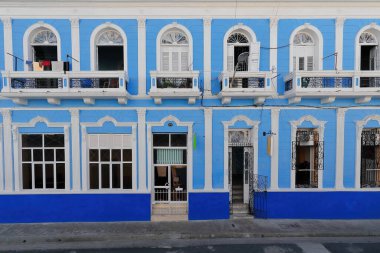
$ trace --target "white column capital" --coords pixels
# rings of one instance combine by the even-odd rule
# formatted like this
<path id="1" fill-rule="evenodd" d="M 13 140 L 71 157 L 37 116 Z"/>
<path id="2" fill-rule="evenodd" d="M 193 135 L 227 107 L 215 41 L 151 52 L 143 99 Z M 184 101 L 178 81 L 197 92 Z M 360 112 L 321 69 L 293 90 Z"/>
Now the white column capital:
<path id="1" fill-rule="evenodd" d="M 344 117 L 345 115 L 346 110 L 347 112 L 347 108 L 337 108 L 336 110 L 338 118 L 339 117 Z"/>
<path id="2" fill-rule="evenodd" d="M 136 109 L 136 111 L 139 117 L 147 115 L 146 114 L 146 109 L 144 108 L 140 108 Z"/>
<path id="3" fill-rule="evenodd" d="M 273 27 L 278 25 L 278 23 L 279 19 L 277 17 L 274 17 L 270 18 L 270 27 Z"/>
<path id="4" fill-rule="evenodd" d="M 71 27 L 79 27 L 79 20 L 81 20 L 77 17 L 72 17 L 71 19 L 70 17 Z"/>
<path id="5" fill-rule="evenodd" d="M 0 112 L 4 118 L 4 119 L 6 118 L 10 119 L 11 117 L 11 111 L 12 113 L 11 109 L 1 109 Z"/>
<path id="6" fill-rule="evenodd" d="M 337 17 L 336 20 L 336 25 L 339 26 L 343 26 L 346 19 L 343 17 Z"/>
<path id="7" fill-rule="evenodd" d="M 11 29 L 12 27 L 12 18 L 10 17 L 2 17 L 1 20 L 4 26 L 4 29 Z"/>
<path id="8" fill-rule="evenodd" d="M 75 118 L 79 118 L 79 109 L 69 109 L 69 111 L 71 115 L 71 117 Z"/>
<path id="9" fill-rule="evenodd" d="M 212 20 L 213 19 L 209 17 L 205 17 L 204 16 L 203 21 L 204 26 L 211 26 Z"/>
<path id="10" fill-rule="evenodd" d="M 140 17 L 137 19 L 138 23 L 138 27 L 141 28 L 145 28 L 146 24 L 146 18 L 142 17 Z"/>

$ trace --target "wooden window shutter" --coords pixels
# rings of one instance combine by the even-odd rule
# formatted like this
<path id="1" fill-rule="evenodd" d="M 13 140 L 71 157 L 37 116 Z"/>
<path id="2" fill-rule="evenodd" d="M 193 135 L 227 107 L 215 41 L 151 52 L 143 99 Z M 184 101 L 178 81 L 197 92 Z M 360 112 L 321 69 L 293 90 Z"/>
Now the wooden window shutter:
<path id="1" fill-rule="evenodd" d="M 250 44 L 250 54 L 248 60 L 248 70 L 258 72 L 259 70 L 260 52 L 260 42 L 255 42 Z"/>

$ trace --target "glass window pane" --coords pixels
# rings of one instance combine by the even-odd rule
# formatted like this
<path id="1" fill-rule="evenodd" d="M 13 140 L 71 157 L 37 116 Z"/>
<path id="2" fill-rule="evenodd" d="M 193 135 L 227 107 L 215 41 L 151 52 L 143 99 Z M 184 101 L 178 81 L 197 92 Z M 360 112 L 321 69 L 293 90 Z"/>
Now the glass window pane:
<path id="1" fill-rule="evenodd" d="M 32 189 L 32 165 L 29 163 L 24 163 L 22 166 L 22 171 L 23 185 L 23 189 Z"/>
<path id="2" fill-rule="evenodd" d="M 112 152 L 112 161 L 121 161 L 121 150 L 119 149 L 113 149 Z"/>
<path id="3" fill-rule="evenodd" d="M 101 161 L 110 161 L 110 150 L 108 150 L 102 149 L 101 151 L 100 149 Z"/>
<path id="4" fill-rule="evenodd" d="M 34 149 L 33 152 L 33 161 L 43 161 L 42 149 Z"/>
<path id="5" fill-rule="evenodd" d="M 45 167 L 45 176 L 46 188 L 54 188 L 54 165 L 52 164 L 46 164 Z"/>
<path id="6" fill-rule="evenodd" d="M 44 137 L 44 141 L 45 147 L 64 147 L 64 135 L 62 134 L 45 134 Z"/>
<path id="7" fill-rule="evenodd" d="M 54 150 L 52 149 L 46 149 L 44 150 L 45 154 L 45 161 L 54 161 Z"/>
<path id="8" fill-rule="evenodd" d="M 65 161 L 65 150 L 63 149 L 57 149 L 56 152 L 56 161 Z"/>
<path id="9" fill-rule="evenodd" d="M 99 189 L 99 165 L 96 163 L 90 163 L 90 189 Z"/>
<path id="10" fill-rule="evenodd" d="M 171 146 L 180 147 L 186 147 L 187 141 L 187 135 L 185 134 L 172 134 L 171 137 Z"/>
<path id="11" fill-rule="evenodd" d="M 42 164 L 34 164 L 35 180 L 35 186 L 36 190 L 38 188 L 43 188 L 43 169 Z"/>
<path id="12" fill-rule="evenodd" d="M 97 149 L 90 149 L 89 154 L 90 161 L 99 161 L 99 150 Z"/>
<path id="13" fill-rule="evenodd" d="M 155 167 L 155 171 L 154 180 L 155 178 L 154 185 L 157 186 L 164 186 L 168 185 L 169 181 L 168 180 L 168 167 L 166 166 L 157 166 Z"/>
<path id="14" fill-rule="evenodd" d="M 132 189 L 132 164 L 130 163 L 124 163 L 123 166 L 123 189 Z"/>
<path id="15" fill-rule="evenodd" d="M 120 164 L 113 164 L 112 167 L 112 188 L 120 188 L 121 179 L 120 174 Z"/>
<path id="16" fill-rule="evenodd" d="M 56 188 L 59 189 L 65 189 L 65 164 L 63 163 L 57 163 L 56 166 Z"/>
<path id="17" fill-rule="evenodd" d="M 32 159 L 31 150 L 29 149 L 23 149 L 22 152 L 22 160 L 23 162 L 28 161 L 32 161 Z"/>
<path id="18" fill-rule="evenodd" d="M 109 164 L 102 164 L 101 167 L 101 178 L 102 188 L 110 188 L 110 168 Z"/>
<path id="19" fill-rule="evenodd" d="M 38 134 L 39 135 L 33 134 L 26 134 L 22 135 L 22 147 L 42 147 L 42 135 Z"/>
<path id="20" fill-rule="evenodd" d="M 132 161 L 132 150 L 130 149 L 124 149 L 123 152 L 123 160 L 124 162 L 128 161 Z"/>
<path id="21" fill-rule="evenodd" d="M 169 134 L 154 134 L 153 137 L 153 146 L 169 146 Z"/>

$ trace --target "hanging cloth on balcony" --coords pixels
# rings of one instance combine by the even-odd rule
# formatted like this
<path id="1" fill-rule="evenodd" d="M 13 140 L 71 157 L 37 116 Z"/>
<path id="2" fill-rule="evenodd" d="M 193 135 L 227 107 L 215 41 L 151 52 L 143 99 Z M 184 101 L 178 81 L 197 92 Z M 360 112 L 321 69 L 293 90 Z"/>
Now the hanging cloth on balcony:
<path id="1" fill-rule="evenodd" d="M 157 164 L 184 164 L 183 150 L 177 149 L 158 149 L 157 152 Z"/>

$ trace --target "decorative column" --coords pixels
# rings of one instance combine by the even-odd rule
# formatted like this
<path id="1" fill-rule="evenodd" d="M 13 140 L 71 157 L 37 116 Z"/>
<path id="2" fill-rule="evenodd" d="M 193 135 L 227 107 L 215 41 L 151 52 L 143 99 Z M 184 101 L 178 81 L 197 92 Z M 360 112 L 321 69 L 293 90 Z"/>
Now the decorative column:
<path id="1" fill-rule="evenodd" d="M 212 113 L 212 109 L 208 108 L 204 109 L 205 133 L 205 181 L 204 190 L 209 191 L 213 190 L 212 189 Z"/>
<path id="2" fill-rule="evenodd" d="M 204 31 L 204 80 L 204 95 L 209 96 L 211 96 L 211 45 L 211 25 L 212 19 L 210 18 L 205 18 L 203 19 Z"/>
<path id="3" fill-rule="evenodd" d="M 139 18 L 138 21 L 138 95 L 141 96 L 146 96 L 146 19 L 144 18 Z"/>
<path id="4" fill-rule="evenodd" d="M 279 114 L 280 110 L 279 108 L 275 108 L 271 110 L 271 131 L 275 134 L 271 136 L 272 140 L 271 146 L 272 144 L 271 169 L 271 177 L 270 188 L 273 189 L 278 189 L 278 174 L 279 170 L 278 163 L 278 154 L 279 134 Z"/>
<path id="5" fill-rule="evenodd" d="M 278 29 L 278 19 L 276 18 L 271 18 L 270 21 L 270 49 L 271 47 L 270 54 L 270 69 L 272 72 L 272 76 L 273 79 L 271 81 L 275 88 L 277 84 L 277 78 L 273 78 L 275 76 L 276 76 L 278 71 L 277 68 L 277 52 L 278 54 L 277 47 L 278 42 L 277 44 L 278 37 L 277 39 Z"/>
<path id="6" fill-rule="evenodd" d="M 335 52 L 337 53 L 336 60 L 336 69 L 338 70 L 342 70 L 343 68 L 343 33 L 344 23 L 345 19 L 341 17 L 337 17 L 339 18 L 336 18 L 336 27 L 335 34 L 336 32 L 335 48 L 336 48 Z"/>
<path id="7" fill-rule="evenodd" d="M 138 173 L 139 177 L 138 178 L 138 190 L 141 191 L 146 191 L 148 187 L 147 188 L 146 179 L 146 153 L 147 155 L 146 148 L 146 109 L 144 108 L 139 108 L 137 109 L 138 121 Z"/>
<path id="8" fill-rule="evenodd" d="M 72 50 L 72 57 L 78 61 L 72 60 L 72 70 L 75 71 L 80 71 L 80 37 L 79 22 L 79 18 L 72 18 L 70 19 L 71 23 L 71 30 Z"/>
<path id="9" fill-rule="evenodd" d="M 3 136 L 4 150 L 4 165 L 5 167 L 4 172 L 4 176 L 3 174 L 5 181 L 4 190 L 8 192 L 12 191 L 13 189 L 13 163 L 12 156 L 13 158 L 12 151 L 12 140 L 13 142 L 12 135 L 12 127 L 11 110 L 9 109 L 3 109 L 2 108 L 1 113 L 3 117 L 3 132 L 4 138 Z"/>
<path id="10" fill-rule="evenodd" d="M 344 187 L 344 182 L 343 178 L 344 174 L 343 170 L 344 168 L 344 139 L 345 131 L 344 133 L 345 127 L 345 112 L 348 110 L 344 108 L 339 108 L 336 110 L 337 118 L 336 139 L 336 167 L 335 184 L 335 188 L 339 189 L 343 189 Z"/>
<path id="11" fill-rule="evenodd" d="M 1 19 L 3 24 L 4 30 L 4 50 L 5 70 L 8 71 L 12 71 L 13 69 L 13 64 L 14 60 L 12 56 L 7 54 L 8 53 L 13 54 L 12 39 L 12 19 L 9 17 L 4 17 Z M 22 62 L 19 62 L 19 66 L 24 65 Z"/>
<path id="12" fill-rule="evenodd" d="M 80 147 L 81 145 L 79 137 L 80 125 L 79 114 L 79 110 L 77 109 L 70 109 L 71 119 L 71 136 L 72 158 L 72 176 L 71 174 L 73 184 L 72 186 L 72 190 L 75 191 L 80 191 L 81 189 L 81 181 L 80 183 L 81 176 L 80 155 Z M 82 178 L 84 179 L 82 180 L 87 182 L 87 178 Z"/>

